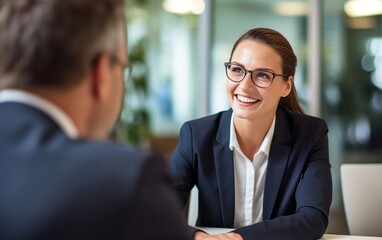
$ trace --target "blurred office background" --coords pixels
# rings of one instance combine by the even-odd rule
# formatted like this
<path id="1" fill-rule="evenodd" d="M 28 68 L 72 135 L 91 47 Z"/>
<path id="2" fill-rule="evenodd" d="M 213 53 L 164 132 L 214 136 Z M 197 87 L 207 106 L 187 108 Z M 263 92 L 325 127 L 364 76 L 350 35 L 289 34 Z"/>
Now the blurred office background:
<path id="1" fill-rule="evenodd" d="M 273 28 L 284 34 L 291 43 L 298 58 L 298 63 L 295 81 L 300 100 L 307 114 L 323 117 L 329 125 L 330 151 L 334 189 L 329 228 L 327 233 L 348 234 L 342 201 L 340 177 L 340 164 L 345 163 L 373 163 L 382 162 L 382 0 L 296 0 L 292 1 L 270 0 L 130 0 L 127 10 L 129 49 L 130 60 L 133 65 L 133 73 L 121 118 L 119 130 L 120 137 L 132 144 L 159 151 L 168 159 L 177 141 L 177 135 L 181 124 L 185 121 L 217 112 L 228 108 L 225 87 L 226 80 L 223 63 L 229 59 L 230 52 L 235 40 L 250 28 L 259 27 Z"/>

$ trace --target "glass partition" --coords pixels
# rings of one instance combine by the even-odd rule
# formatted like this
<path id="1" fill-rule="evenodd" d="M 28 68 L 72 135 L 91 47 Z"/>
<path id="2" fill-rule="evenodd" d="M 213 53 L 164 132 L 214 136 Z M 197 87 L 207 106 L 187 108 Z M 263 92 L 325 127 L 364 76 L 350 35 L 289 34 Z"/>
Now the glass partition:
<path id="1" fill-rule="evenodd" d="M 382 15 L 355 16 L 350 12 L 346 13 L 345 8 L 351 2 L 358 2 L 341 0 L 335 1 L 325 0 L 323 7 L 323 35 L 322 44 L 323 48 L 322 65 L 322 108 L 323 116 L 328 123 L 330 131 L 330 149 L 334 186 L 332 210 L 332 223 L 333 231 L 347 234 L 347 230 L 342 201 L 340 177 L 340 167 L 342 163 L 371 163 L 382 162 L 382 49 Z M 367 5 L 369 1 L 365 1 L 355 10 L 362 10 L 363 6 L 367 10 L 374 9 Z"/>
<path id="2" fill-rule="evenodd" d="M 180 14 L 165 11 L 164 1 L 151 0 L 143 1 L 130 1 L 127 12 L 128 20 L 128 37 L 130 57 L 133 67 L 133 80 L 126 97 L 126 108 L 122 117 L 127 122 L 133 121 L 130 115 L 138 109 L 146 109 L 149 120 L 148 128 L 151 134 L 158 135 L 177 134 L 180 125 L 185 121 L 194 118 L 197 112 L 198 100 L 196 90 L 198 83 L 197 79 L 198 67 L 196 63 L 197 51 L 197 27 L 198 15 L 191 13 Z M 137 95 L 136 86 L 144 86 L 145 90 Z M 137 63 L 138 58 L 142 59 L 141 63 Z"/>

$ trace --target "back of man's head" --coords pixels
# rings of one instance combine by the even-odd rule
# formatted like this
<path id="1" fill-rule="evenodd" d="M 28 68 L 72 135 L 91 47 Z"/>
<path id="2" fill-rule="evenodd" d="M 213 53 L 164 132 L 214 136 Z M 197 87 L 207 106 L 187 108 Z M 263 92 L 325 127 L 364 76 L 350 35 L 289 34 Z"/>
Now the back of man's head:
<path id="1" fill-rule="evenodd" d="M 118 44 L 117 31 L 122 18 L 123 0 L 4 0 L 0 9 L 0 89 L 9 88 L 45 87 L 68 88 L 77 84 L 101 52 L 115 52 Z"/>

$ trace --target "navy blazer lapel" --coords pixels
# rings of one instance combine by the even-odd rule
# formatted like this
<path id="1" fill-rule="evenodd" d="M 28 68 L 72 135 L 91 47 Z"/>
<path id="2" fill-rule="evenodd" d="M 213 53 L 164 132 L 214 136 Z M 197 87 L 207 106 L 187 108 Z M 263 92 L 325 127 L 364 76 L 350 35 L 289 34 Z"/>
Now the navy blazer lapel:
<path id="1" fill-rule="evenodd" d="M 217 181 L 219 193 L 219 197 L 221 208 L 222 215 L 223 227 L 229 228 L 233 228 L 234 218 L 234 177 L 233 154 L 229 147 L 230 129 L 230 125 L 232 110 L 228 110 L 222 114 L 217 134 L 216 140 L 213 147 L 215 164 L 216 164 L 216 171 Z"/>
<path id="2" fill-rule="evenodd" d="M 276 121 L 275 130 L 270 150 L 265 185 L 263 204 L 263 219 L 266 220 L 270 219 L 276 200 L 284 173 L 287 165 L 291 149 L 290 144 L 291 134 L 289 122 L 288 118 L 285 112 L 279 108 L 276 114 Z"/>

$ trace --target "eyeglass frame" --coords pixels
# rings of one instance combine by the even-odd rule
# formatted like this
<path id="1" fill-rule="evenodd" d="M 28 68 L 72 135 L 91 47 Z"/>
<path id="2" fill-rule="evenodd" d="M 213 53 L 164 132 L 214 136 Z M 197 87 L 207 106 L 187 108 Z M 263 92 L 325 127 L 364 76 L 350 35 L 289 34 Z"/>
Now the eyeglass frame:
<path id="1" fill-rule="evenodd" d="M 123 78 L 125 86 L 126 87 L 131 77 L 132 69 L 132 65 L 128 64 L 130 63 L 125 63 L 119 59 L 116 55 L 112 54 L 110 54 L 110 59 L 113 64 L 116 64 L 123 68 Z"/>
<path id="2" fill-rule="evenodd" d="M 267 70 L 248 70 L 239 64 L 235 63 L 227 62 L 224 63 L 226 75 L 229 80 L 236 83 L 241 82 L 244 80 L 248 72 L 250 73 L 250 78 L 253 84 L 258 87 L 261 88 L 266 88 L 270 86 L 273 82 L 274 78 L 278 76 L 285 77 L 289 77 L 289 75 L 283 74 L 277 74 L 271 71 Z M 259 71 L 268 73 L 272 75 L 272 78 L 268 86 L 260 86 L 256 84 L 253 78 L 253 73 Z M 229 65 L 233 65 L 242 68 L 244 71 L 244 75 L 242 79 L 238 81 L 234 80 L 231 79 L 228 75 L 228 67 Z"/>

